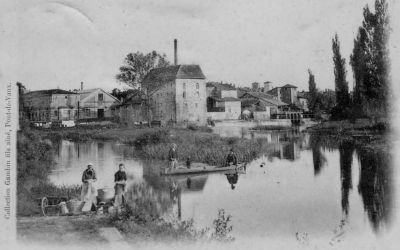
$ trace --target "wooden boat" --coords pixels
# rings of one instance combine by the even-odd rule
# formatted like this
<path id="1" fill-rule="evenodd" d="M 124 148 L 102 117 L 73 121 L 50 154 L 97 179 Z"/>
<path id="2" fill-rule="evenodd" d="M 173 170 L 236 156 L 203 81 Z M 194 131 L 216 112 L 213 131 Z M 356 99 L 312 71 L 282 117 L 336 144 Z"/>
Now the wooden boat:
<path id="1" fill-rule="evenodd" d="M 191 174 L 197 174 L 208 173 L 216 172 L 237 171 L 243 171 L 244 168 L 245 170 L 245 163 L 239 163 L 238 165 L 222 167 L 212 166 L 202 163 L 192 163 L 190 168 L 186 168 L 188 167 L 182 165 L 175 169 L 166 168 L 162 170 L 160 174 L 163 175 L 170 175 Z"/>

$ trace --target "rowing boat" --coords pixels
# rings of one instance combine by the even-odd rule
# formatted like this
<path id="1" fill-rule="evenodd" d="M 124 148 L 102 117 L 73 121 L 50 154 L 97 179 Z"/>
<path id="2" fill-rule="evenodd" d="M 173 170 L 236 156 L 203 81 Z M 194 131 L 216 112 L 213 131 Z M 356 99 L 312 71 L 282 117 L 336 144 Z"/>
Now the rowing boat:
<path id="1" fill-rule="evenodd" d="M 240 163 L 237 165 L 222 167 L 212 166 L 202 163 L 192 163 L 191 167 L 189 169 L 185 166 L 180 166 L 175 169 L 166 168 L 161 171 L 161 175 L 170 175 L 191 174 L 207 173 L 216 172 L 221 172 L 237 170 L 236 171 L 242 170 L 246 167 L 244 163 Z"/>

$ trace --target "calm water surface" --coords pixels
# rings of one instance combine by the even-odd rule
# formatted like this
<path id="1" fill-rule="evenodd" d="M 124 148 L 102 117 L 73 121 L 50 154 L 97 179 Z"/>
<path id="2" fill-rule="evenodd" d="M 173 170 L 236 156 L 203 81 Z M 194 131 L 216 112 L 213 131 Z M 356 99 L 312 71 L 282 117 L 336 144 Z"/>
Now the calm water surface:
<path id="1" fill-rule="evenodd" d="M 120 161 L 125 163 L 130 185 L 130 199 L 150 199 L 154 204 L 154 212 L 165 217 L 186 219 L 193 218 L 199 227 L 210 227 L 218 212 L 222 208 L 233 217 L 232 222 L 234 236 L 292 236 L 297 232 L 305 232 L 315 237 L 332 237 L 343 232 L 349 237 L 382 235 L 390 228 L 390 224 L 393 199 L 393 190 L 392 170 L 385 153 L 363 149 L 348 143 L 336 145 L 318 137 L 297 131 L 253 133 L 239 127 L 216 127 L 215 132 L 223 136 L 233 136 L 261 140 L 266 149 L 263 156 L 249 163 L 245 174 L 229 175 L 219 173 L 197 176 L 161 177 L 158 172 L 167 163 L 156 161 L 145 161 L 138 158 L 132 147 L 112 142 L 93 142 L 77 143 L 62 141 L 56 154 L 57 165 L 50 177 L 51 182 L 60 185 L 80 184 L 81 175 L 88 162 L 92 162 L 97 170 L 99 187 L 113 187 L 113 176 Z M 170 192 L 171 183 L 179 184 L 181 192 Z M 144 187 L 138 191 L 137 186 Z"/>

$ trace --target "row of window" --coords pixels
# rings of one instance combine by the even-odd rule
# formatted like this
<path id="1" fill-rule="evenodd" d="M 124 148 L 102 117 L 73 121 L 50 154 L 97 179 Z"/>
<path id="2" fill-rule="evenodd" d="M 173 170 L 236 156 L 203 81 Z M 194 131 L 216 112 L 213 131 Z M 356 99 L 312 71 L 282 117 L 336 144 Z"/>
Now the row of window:
<path id="1" fill-rule="evenodd" d="M 183 83 L 183 88 L 185 91 L 186 87 L 186 83 Z M 199 87 L 199 83 L 196 83 L 196 88 L 198 91 Z"/>
<path id="2" fill-rule="evenodd" d="M 183 91 L 182 95 L 184 99 L 185 97 L 186 99 L 186 91 Z M 196 93 L 197 97 L 201 96 L 200 95 L 198 90 Z"/>

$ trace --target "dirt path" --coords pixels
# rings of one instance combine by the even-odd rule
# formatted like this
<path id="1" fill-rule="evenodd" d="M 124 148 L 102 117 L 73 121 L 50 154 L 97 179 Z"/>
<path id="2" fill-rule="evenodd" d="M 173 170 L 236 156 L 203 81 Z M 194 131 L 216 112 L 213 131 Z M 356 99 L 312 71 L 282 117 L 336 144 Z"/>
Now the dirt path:
<path id="1" fill-rule="evenodd" d="M 112 227 L 107 227 L 104 217 L 93 215 L 85 215 L 81 216 L 71 216 L 37 217 L 21 217 L 17 219 L 17 224 L 18 240 L 24 243 L 42 243 L 47 244 L 57 243 L 57 245 L 68 245 L 75 244 L 84 245 L 88 244 L 92 245 L 116 244 L 121 245 L 125 244 L 122 236 L 116 228 Z"/>

